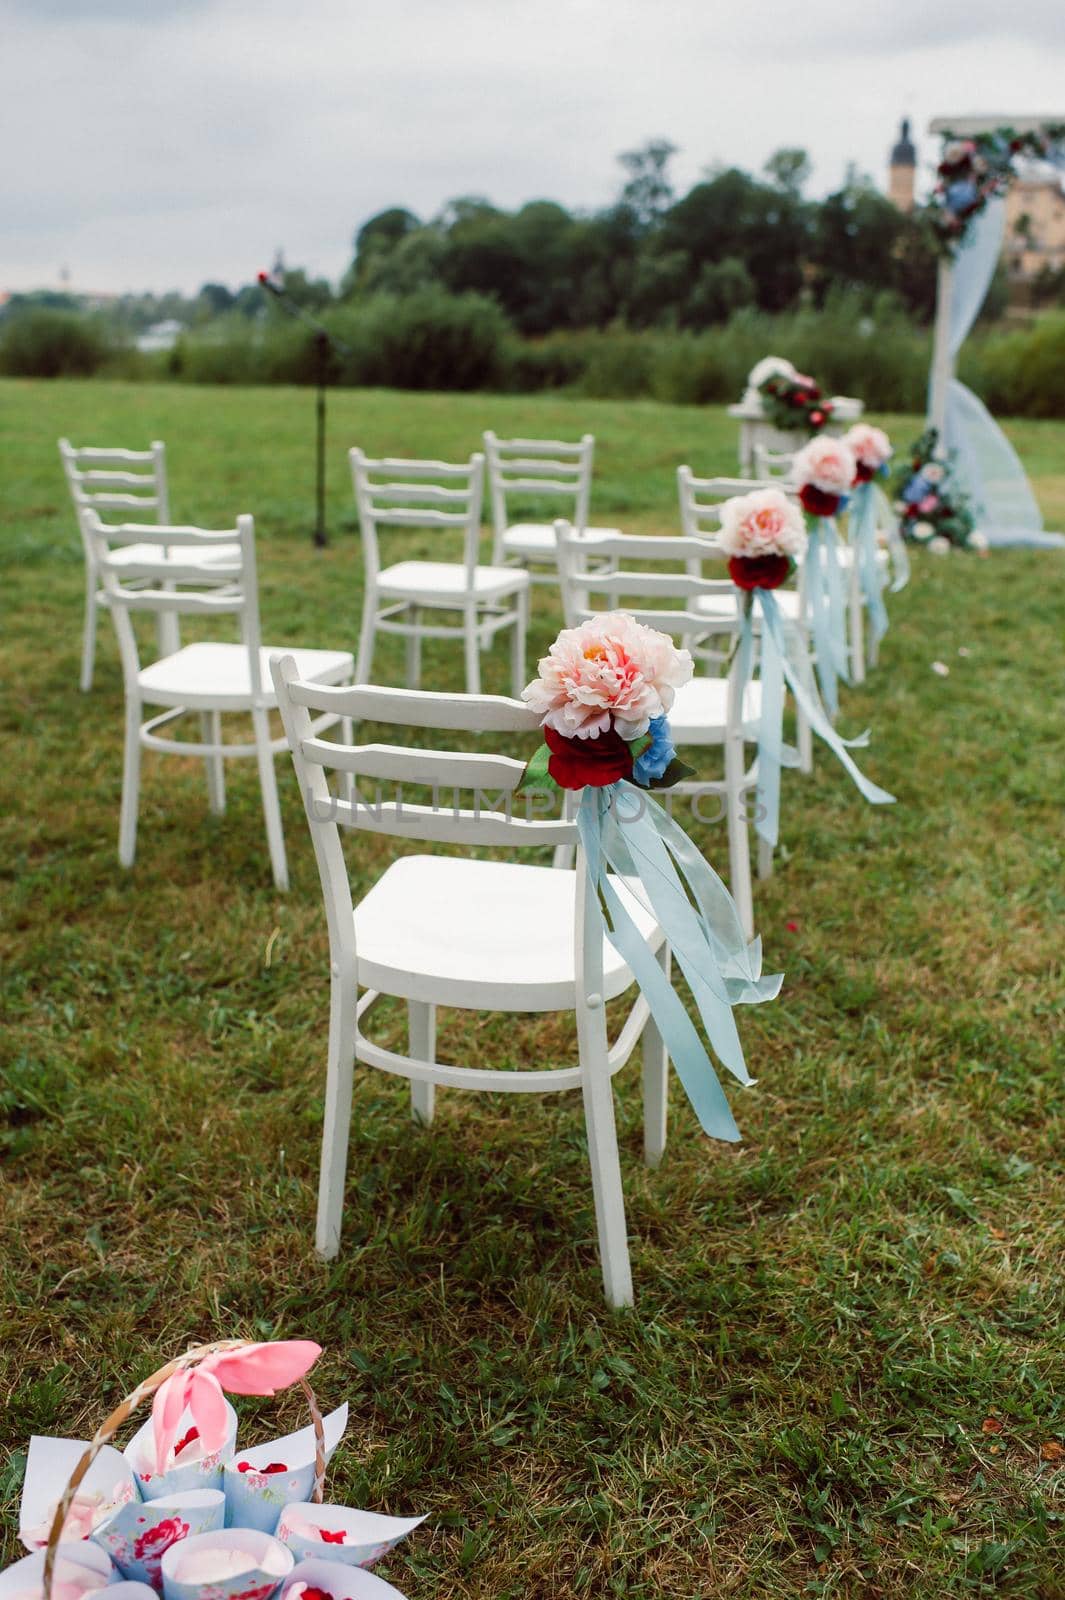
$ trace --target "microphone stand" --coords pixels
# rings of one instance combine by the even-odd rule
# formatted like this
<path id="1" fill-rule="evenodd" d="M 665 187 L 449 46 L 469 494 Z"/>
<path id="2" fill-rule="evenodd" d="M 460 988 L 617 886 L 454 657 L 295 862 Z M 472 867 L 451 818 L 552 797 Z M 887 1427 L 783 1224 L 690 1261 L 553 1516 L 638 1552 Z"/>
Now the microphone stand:
<path id="1" fill-rule="evenodd" d="M 331 357 L 334 353 L 351 354 L 350 347 L 334 337 L 322 323 L 303 308 L 277 283 L 266 272 L 259 272 L 258 279 L 260 286 L 273 296 L 287 313 L 312 328 L 315 334 L 316 364 L 316 519 L 313 535 L 314 546 L 325 549 L 328 541 L 325 520 L 325 469 L 326 391 Z"/>

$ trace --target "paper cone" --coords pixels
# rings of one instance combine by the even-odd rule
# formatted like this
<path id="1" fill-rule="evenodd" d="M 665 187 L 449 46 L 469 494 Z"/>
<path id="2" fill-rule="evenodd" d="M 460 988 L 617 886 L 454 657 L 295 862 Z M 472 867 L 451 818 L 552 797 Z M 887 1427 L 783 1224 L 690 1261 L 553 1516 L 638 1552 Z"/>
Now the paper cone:
<path id="1" fill-rule="evenodd" d="M 362 1569 L 317 1561 L 305 1561 L 298 1564 L 284 1584 L 280 1600 L 304 1600 L 305 1592 L 308 1600 L 318 1600 L 311 1592 L 316 1591 L 332 1600 L 406 1600 L 405 1596 L 385 1580 Z"/>
<path id="2" fill-rule="evenodd" d="M 31 1551 L 47 1546 L 51 1524 L 60 1498 L 75 1469 L 88 1447 L 88 1442 L 44 1436 L 33 1436 L 30 1441 L 20 1507 L 19 1532 L 23 1544 Z M 138 1498 L 132 1472 L 122 1455 L 110 1446 L 104 1446 L 81 1482 L 64 1527 L 64 1541 L 69 1542 L 88 1537 L 94 1528 L 110 1518 L 115 1509 Z"/>
<path id="3" fill-rule="evenodd" d="M 124 1578 L 146 1583 L 157 1590 L 161 1585 L 160 1563 L 165 1550 L 189 1537 L 218 1530 L 223 1527 L 225 1503 L 222 1490 L 196 1490 L 185 1494 L 167 1495 L 148 1502 L 139 1502 L 121 1507 L 108 1523 L 93 1534 L 93 1541 L 105 1549 Z"/>
<path id="4" fill-rule="evenodd" d="M 286 1506 L 281 1514 L 275 1536 L 292 1550 L 297 1562 L 318 1561 L 365 1568 L 373 1565 L 423 1521 L 425 1517 L 397 1518 L 340 1506 L 303 1502 Z M 320 1537 L 320 1531 L 331 1537 Z"/>
<path id="5" fill-rule="evenodd" d="M 225 1465 L 226 1527 L 253 1528 L 269 1533 L 275 1531 L 282 1508 L 288 1504 L 305 1501 L 313 1488 L 315 1473 L 315 1439 L 313 1426 L 247 1450 L 240 1450 Z M 323 1419 L 327 1462 L 346 1429 L 348 1408 L 345 1404 Z M 264 1470 L 272 1467 L 284 1468 L 277 1471 Z"/>
<path id="6" fill-rule="evenodd" d="M 156 1473 L 153 1425 L 150 1417 L 122 1452 L 133 1473 L 142 1498 L 147 1501 L 174 1494 L 208 1489 L 220 1491 L 223 1487 L 223 1467 L 233 1454 L 236 1445 L 237 1417 L 233 1407 L 226 1401 L 227 1437 L 220 1449 L 208 1455 L 201 1455 L 197 1441 L 193 1440 L 175 1454 L 172 1462 L 163 1473 Z M 178 1427 L 177 1442 L 183 1441 L 194 1426 L 191 1411 L 186 1407 Z"/>
<path id="7" fill-rule="evenodd" d="M 90 1541 L 83 1540 L 74 1542 L 59 1542 L 52 1588 L 52 1600 L 78 1600 L 107 1586 L 114 1577 L 114 1569 L 107 1554 Z M 0 1600 L 41 1600 L 45 1550 L 39 1550 L 14 1563 L 0 1573 Z"/>
<path id="8" fill-rule="evenodd" d="M 250 1528 L 238 1527 L 190 1537 L 168 1549 L 162 1557 L 161 1569 L 164 1600 L 271 1600 L 290 1573 L 294 1564 L 291 1552 L 272 1537 Z M 245 1553 L 249 1559 L 241 1571 L 213 1576 L 194 1571 L 212 1554 L 218 1553 L 222 1558 L 229 1552 Z"/>

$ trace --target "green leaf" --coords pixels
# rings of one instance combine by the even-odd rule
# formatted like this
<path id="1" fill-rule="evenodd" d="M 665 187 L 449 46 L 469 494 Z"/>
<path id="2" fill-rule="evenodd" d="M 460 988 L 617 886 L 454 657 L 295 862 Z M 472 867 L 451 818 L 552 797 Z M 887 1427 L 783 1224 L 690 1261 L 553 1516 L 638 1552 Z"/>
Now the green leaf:
<path id="1" fill-rule="evenodd" d="M 559 787 L 548 771 L 548 764 L 551 753 L 545 742 L 539 746 L 527 763 L 521 778 L 514 793 L 538 791 L 551 793 L 559 792 Z"/>
<path id="2" fill-rule="evenodd" d="M 694 769 L 675 757 L 660 777 L 651 779 L 647 787 L 653 790 L 671 788 L 678 783 L 696 775 Z"/>

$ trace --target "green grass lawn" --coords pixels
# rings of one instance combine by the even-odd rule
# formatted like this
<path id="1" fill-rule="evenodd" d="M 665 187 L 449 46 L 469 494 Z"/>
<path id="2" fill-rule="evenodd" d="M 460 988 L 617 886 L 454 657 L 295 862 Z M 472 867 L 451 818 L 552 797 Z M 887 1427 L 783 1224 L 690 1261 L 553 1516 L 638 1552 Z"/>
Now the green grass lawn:
<path id="1" fill-rule="evenodd" d="M 598 437 L 594 518 L 638 530 L 675 527 L 674 469 L 731 470 L 735 429 L 723 412 L 641 404 L 345 392 L 330 397 L 330 549 L 312 551 L 312 399 L 307 391 L 0 383 L 0 559 L 3 565 L 2 967 L 0 1491 L 6 1557 L 13 1556 L 23 1448 L 32 1431 L 85 1436 L 135 1380 L 194 1338 L 312 1335 L 327 1348 L 316 1383 L 324 1405 L 350 1399 L 353 1420 L 331 1475 L 333 1498 L 430 1520 L 381 1570 L 414 1599 L 1019 1595 L 1048 1600 L 1065 1595 L 1055 1488 L 1061 1480 L 1061 1079 L 1052 1044 L 1061 970 L 1061 654 L 1065 560 L 1059 552 L 915 559 L 874 676 L 844 700 L 843 729 L 874 731 L 862 764 L 900 803 L 868 808 L 824 751 L 813 778 L 785 775 L 779 868 L 755 899 L 769 969 L 787 973 L 780 1002 L 740 1013 L 755 1089 L 731 1094 L 745 1143 L 727 1148 L 705 1140 L 674 1081 L 670 1146 L 659 1171 L 642 1168 L 637 1066 L 615 1079 L 638 1307 L 611 1315 L 602 1302 L 579 1099 L 441 1095 L 432 1130 L 412 1126 L 402 1085 L 373 1073 L 358 1079 L 343 1252 L 327 1266 L 311 1250 L 329 1000 L 325 930 L 316 873 L 291 769 L 280 766 L 293 891 L 277 896 L 269 879 L 254 763 L 231 764 L 227 816 L 209 819 L 201 765 L 146 756 L 137 867 L 127 875 L 116 864 L 123 687 L 106 615 L 92 695 L 77 692 L 83 564 L 54 442 L 168 442 L 174 515 L 220 528 L 256 514 L 265 639 L 354 648 L 361 584 L 344 448 L 458 458 L 478 446 L 480 430 Z M 440 1052 L 471 1063 L 562 1064 L 574 1044 L 566 1022 L 446 1016 Z M 1065 425 L 1011 426 L 1051 524 L 1065 525 Z M 530 665 L 558 627 L 549 591 L 538 590 Z M 298 1422 L 297 1405 L 252 1409 L 259 1438 Z M 460 687 L 457 659 L 434 651 L 426 664 L 440 685 Z M 354 841 L 353 870 L 368 883 L 383 857 Z M 693 829 L 709 857 L 723 865 L 721 830 Z M 398 682 L 399 652 L 381 651 L 377 673 Z M 486 671 L 486 689 L 506 688 L 503 652 Z M 900 442 L 916 436 L 917 419 L 887 419 Z M 399 1010 L 384 1014 L 385 1039 L 403 1040 Z"/>

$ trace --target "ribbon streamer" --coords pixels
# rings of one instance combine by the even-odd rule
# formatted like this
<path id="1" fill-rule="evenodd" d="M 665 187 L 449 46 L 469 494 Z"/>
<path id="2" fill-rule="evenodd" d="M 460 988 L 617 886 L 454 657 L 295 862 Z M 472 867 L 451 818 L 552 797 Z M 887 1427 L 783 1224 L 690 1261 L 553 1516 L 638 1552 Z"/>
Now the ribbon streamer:
<path id="1" fill-rule="evenodd" d="M 878 507 L 872 482 L 863 482 L 854 488 L 850 510 L 850 529 L 858 578 L 867 612 L 874 645 L 878 645 L 888 628 L 888 618 L 882 595 L 882 589 L 877 560 Z"/>
<path id="2" fill-rule="evenodd" d="M 812 730 L 825 742 L 841 762 L 866 800 L 875 804 L 894 803 L 895 797 L 867 779 L 849 753 L 850 749 L 864 747 L 868 742 L 868 732 L 848 741 L 842 738 L 830 721 L 814 689 L 804 683 L 787 652 L 785 625 L 774 591 L 757 588 L 750 591 L 742 622 L 739 673 L 743 689 L 749 680 L 754 646 L 753 603 L 756 597 L 762 611 L 761 664 L 763 683 L 767 674 L 781 674 Z M 778 830 L 780 766 L 793 764 L 782 750 L 779 711 L 774 722 L 763 714 L 759 727 L 758 763 L 759 793 L 763 803 L 755 824 L 756 830 L 771 846 L 777 843 Z"/>
<path id="3" fill-rule="evenodd" d="M 816 670 L 825 707 L 832 718 L 838 713 L 838 679 L 850 682 L 847 649 L 847 639 L 842 575 L 838 555 L 838 539 L 833 519 L 821 517 L 812 521 L 805 564 L 806 592 L 810 610 L 816 655 Z"/>
<path id="4" fill-rule="evenodd" d="M 877 507 L 878 522 L 887 535 L 893 575 L 890 592 L 897 593 L 909 583 L 910 567 L 906 544 L 899 527 L 899 520 L 887 496 L 879 484 L 874 484 L 873 489 Z"/>
<path id="5" fill-rule="evenodd" d="M 703 1130 L 711 1136 L 734 1143 L 741 1137 L 723 1090 L 692 1019 L 622 903 L 607 873 L 623 876 L 659 924 L 689 984 L 710 1045 L 724 1066 L 743 1084 L 751 1085 L 732 1011 L 734 1004 L 767 1002 L 778 994 L 783 975 L 761 976 L 761 941 L 746 944 L 735 905 L 726 887 L 673 819 L 644 791 L 623 780 L 613 785 L 583 790 L 576 818 L 586 863 L 607 938 L 633 972 Z"/>

